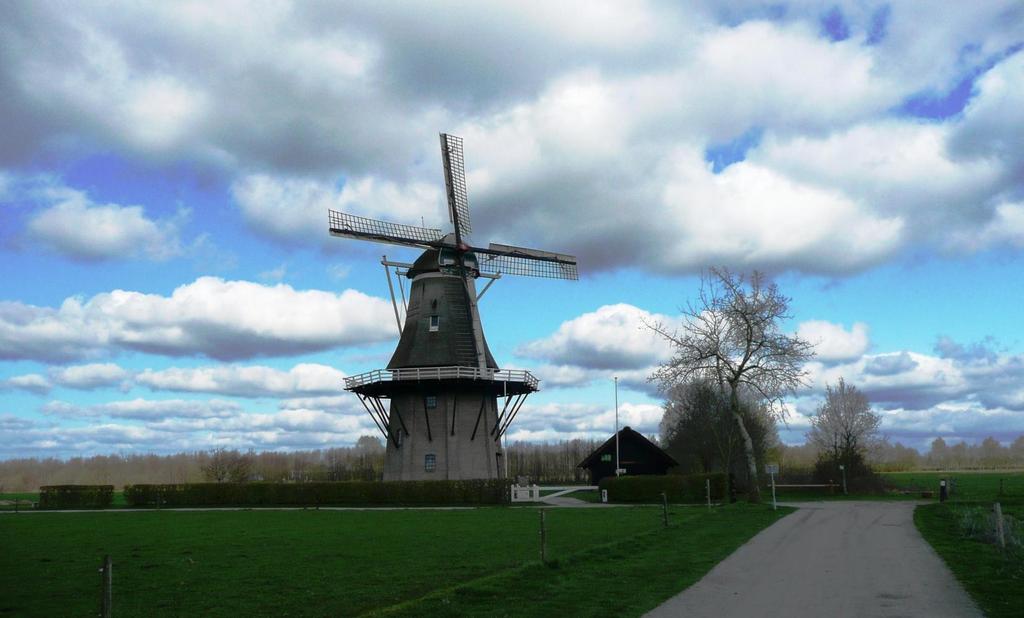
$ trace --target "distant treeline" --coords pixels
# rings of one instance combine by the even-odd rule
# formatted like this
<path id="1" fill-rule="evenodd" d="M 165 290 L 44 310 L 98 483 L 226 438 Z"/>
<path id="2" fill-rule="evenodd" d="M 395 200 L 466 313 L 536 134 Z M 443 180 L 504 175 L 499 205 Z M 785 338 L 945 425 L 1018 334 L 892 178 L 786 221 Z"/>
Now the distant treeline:
<path id="1" fill-rule="evenodd" d="M 868 448 L 868 461 L 876 471 L 889 472 L 920 470 L 1020 469 L 1024 468 L 1024 435 L 1020 435 L 1008 446 L 1003 446 L 991 436 L 974 445 L 961 442 L 949 444 L 940 437 L 933 440 L 928 451 L 922 454 L 917 450 L 899 443 L 882 440 Z M 818 453 L 811 444 L 798 446 L 777 446 L 776 457 L 781 467 L 795 472 L 810 470 L 814 466 Z"/>
<path id="2" fill-rule="evenodd" d="M 382 475 L 384 450 L 381 440 L 364 435 L 354 447 L 285 452 L 245 452 L 230 450 L 184 452 L 172 455 L 125 454 L 67 458 L 29 458 L 0 461 L 0 492 L 33 491 L 44 485 L 83 484 L 109 484 L 121 488 L 126 484 L 253 480 L 287 482 L 378 480 Z M 1007 448 L 991 437 L 973 446 L 962 442 L 950 445 L 940 438 L 933 441 L 928 452 L 923 454 L 902 444 L 883 441 L 873 446 L 869 453 L 870 462 L 878 471 L 897 471 L 931 469 L 973 469 L 1024 468 L 1024 438 L 1022 434 Z M 599 445 L 599 441 L 578 439 L 553 443 L 510 443 L 507 452 L 510 477 L 533 483 L 583 483 L 588 476 L 575 466 Z M 784 473 L 811 470 L 818 453 L 811 445 L 795 446 L 775 445 L 769 449 L 769 458 L 777 460 Z"/>
<path id="3" fill-rule="evenodd" d="M 33 491 L 44 485 L 87 484 L 109 484 L 120 488 L 127 484 L 260 481 L 293 482 L 379 480 L 383 471 L 384 447 L 379 439 L 363 435 L 353 447 L 284 452 L 265 452 L 225 450 L 185 452 L 171 455 L 125 454 L 67 458 L 29 458 L 0 461 L 0 492 Z M 529 482 L 550 483 L 580 483 L 586 479 L 585 472 L 575 467 L 599 444 L 591 440 L 572 440 L 549 444 L 513 443 L 509 445 L 507 458 L 510 478 L 527 478 Z"/>

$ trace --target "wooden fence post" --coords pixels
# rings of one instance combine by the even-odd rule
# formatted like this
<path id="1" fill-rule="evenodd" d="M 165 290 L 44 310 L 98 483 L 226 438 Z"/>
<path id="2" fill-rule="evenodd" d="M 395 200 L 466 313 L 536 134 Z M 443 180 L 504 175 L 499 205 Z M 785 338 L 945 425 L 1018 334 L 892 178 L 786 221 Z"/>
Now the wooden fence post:
<path id="1" fill-rule="evenodd" d="M 995 527 L 997 542 L 1001 550 L 1005 550 L 1005 537 L 1002 512 L 1000 503 L 995 501 L 994 505 Z"/>
<path id="2" fill-rule="evenodd" d="M 663 524 L 666 529 L 668 526 L 668 513 L 667 496 L 666 492 L 662 492 L 661 494 L 663 505 Z"/>
<path id="3" fill-rule="evenodd" d="M 546 540 L 545 517 L 545 509 L 540 509 L 540 554 L 542 563 L 546 563 Z"/>
<path id="4" fill-rule="evenodd" d="M 112 562 L 110 556 L 106 555 L 104 558 L 103 565 L 100 569 L 101 577 L 101 595 L 100 614 L 101 618 L 111 618 L 112 614 Z"/>

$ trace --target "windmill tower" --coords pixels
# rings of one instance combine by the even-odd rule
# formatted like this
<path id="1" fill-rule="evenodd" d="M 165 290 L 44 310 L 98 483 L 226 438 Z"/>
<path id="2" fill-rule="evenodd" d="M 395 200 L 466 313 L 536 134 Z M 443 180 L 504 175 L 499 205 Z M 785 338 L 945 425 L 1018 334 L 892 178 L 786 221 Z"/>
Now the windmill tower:
<path id="1" fill-rule="evenodd" d="M 468 245 L 467 238 L 471 231 L 461 138 L 441 133 L 441 151 L 452 232 L 369 219 L 329 210 L 330 235 L 424 249 L 412 265 L 383 261 L 386 266 L 402 266 L 411 282 L 404 325 L 399 324 L 401 338 L 387 368 L 345 378 L 345 389 L 356 394 L 386 440 L 384 480 L 441 480 L 501 478 L 505 469 L 501 440 L 529 394 L 538 390 L 539 380 L 525 370 L 500 370 L 488 348 L 479 317 L 478 300 L 497 277 L 515 275 L 577 280 L 576 260 L 574 256 L 492 243 L 485 248 Z M 491 280 L 478 295 L 475 282 L 480 276 Z"/>

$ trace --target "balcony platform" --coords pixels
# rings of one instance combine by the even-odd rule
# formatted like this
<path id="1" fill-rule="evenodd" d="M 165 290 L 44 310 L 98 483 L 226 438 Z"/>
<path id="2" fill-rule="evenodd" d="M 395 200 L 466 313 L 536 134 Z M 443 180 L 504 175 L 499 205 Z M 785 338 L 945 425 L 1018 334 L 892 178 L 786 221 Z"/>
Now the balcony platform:
<path id="1" fill-rule="evenodd" d="M 391 369 L 379 369 L 344 378 L 345 389 L 365 396 L 380 397 L 388 397 L 391 393 L 422 388 L 429 385 L 460 386 L 470 387 L 476 389 L 484 388 L 496 396 L 517 395 L 525 395 L 539 390 L 539 380 L 529 372 L 524 370 L 500 370 L 461 366 L 445 366 L 443 367 L 422 367 Z"/>

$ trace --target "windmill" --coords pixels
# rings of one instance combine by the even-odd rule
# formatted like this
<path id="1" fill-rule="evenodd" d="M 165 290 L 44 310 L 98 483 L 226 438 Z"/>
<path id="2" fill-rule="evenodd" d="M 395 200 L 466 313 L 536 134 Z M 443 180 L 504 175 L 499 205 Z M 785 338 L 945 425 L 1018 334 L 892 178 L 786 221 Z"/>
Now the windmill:
<path id="1" fill-rule="evenodd" d="M 399 344 L 386 368 L 345 378 L 345 389 L 356 394 L 386 441 L 384 480 L 408 480 L 501 478 L 504 474 L 502 439 L 529 394 L 538 390 L 539 380 L 526 370 L 500 370 L 488 348 L 479 317 L 478 300 L 498 277 L 514 275 L 577 280 L 577 264 L 574 256 L 494 243 L 482 248 L 467 244 L 471 228 L 461 137 L 440 134 L 441 153 L 452 232 L 376 220 L 329 210 L 330 235 L 423 249 L 423 253 L 411 264 L 382 261 L 390 277 L 388 266 L 405 267 L 400 273 L 411 280 L 404 326 L 394 305 L 400 332 Z M 478 296 L 475 281 L 479 277 L 491 279 Z"/>

